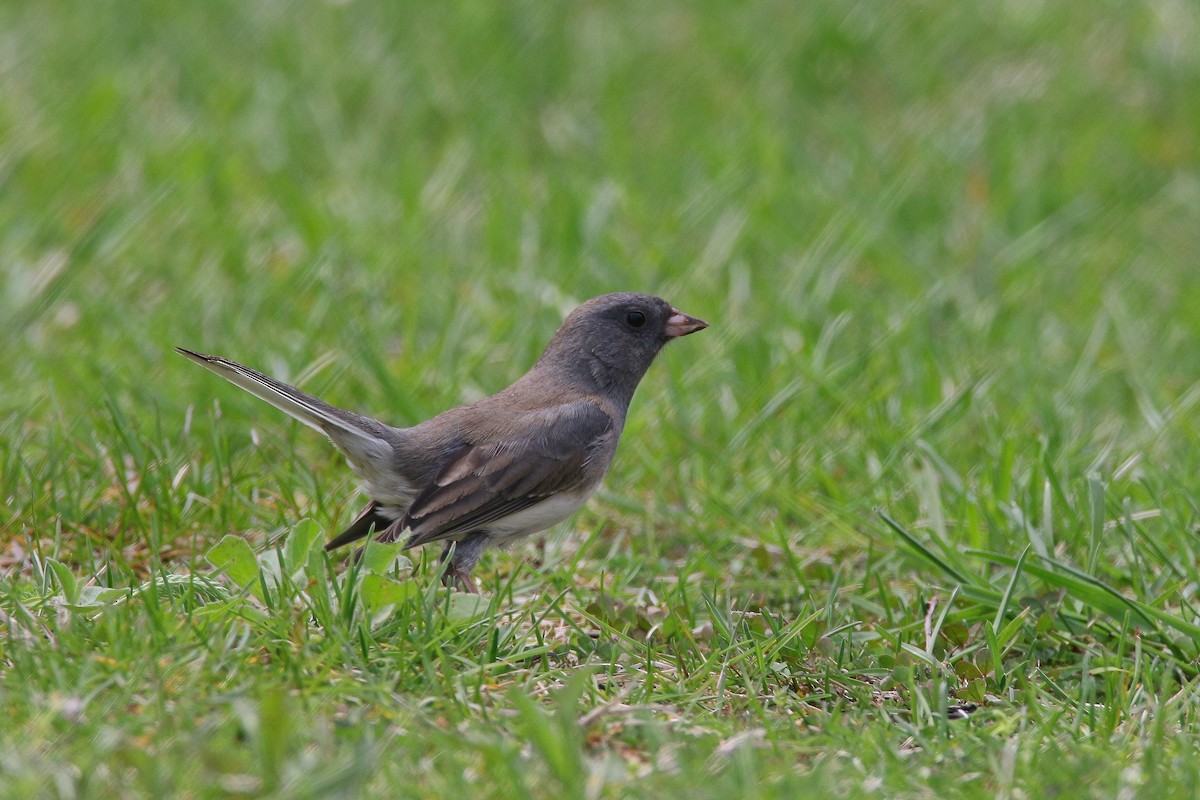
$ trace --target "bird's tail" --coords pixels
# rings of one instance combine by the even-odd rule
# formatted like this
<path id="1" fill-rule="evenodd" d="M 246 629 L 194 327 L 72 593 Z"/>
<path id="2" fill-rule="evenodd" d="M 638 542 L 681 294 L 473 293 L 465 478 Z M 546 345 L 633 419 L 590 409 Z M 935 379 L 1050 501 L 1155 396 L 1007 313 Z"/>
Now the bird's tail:
<path id="1" fill-rule="evenodd" d="M 332 406 L 298 389 L 231 360 L 176 347 L 177 352 L 275 407 L 308 426 L 327 435 L 349 456 L 373 455 L 380 456 L 390 455 L 392 448 L 387 426 L 370 419 Z"/>

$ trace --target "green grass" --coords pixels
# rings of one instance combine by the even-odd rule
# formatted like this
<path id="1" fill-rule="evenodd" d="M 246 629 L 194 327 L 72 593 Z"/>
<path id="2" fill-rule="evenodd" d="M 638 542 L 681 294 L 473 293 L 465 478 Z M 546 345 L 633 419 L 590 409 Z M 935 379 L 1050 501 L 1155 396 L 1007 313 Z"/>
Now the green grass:
<path id="1" fill-rule="evenodd" d="M 1200 283 L 1200 10 L 1191 2 L 657 3 L 94 2 L 0 3 L 0 756 L 0 796 L 855 797 L 1195 797 L 1200 790 Z M 425 553 L 412 566 L 383 550 L 358 569 L 311 547 L 343 526 L 360 504 L 349 470 L 323 439 L 171 353 L 176 344 L 234 357 L 344 406 L 404 425 L 505 386 L 529 366 L 568 308 L 595 293 L 652 290 L 714 325 L 666 350 L 641 387 L 606 488 L 548 539 L 484 558 L 485 604 L 442 590 Z"/>

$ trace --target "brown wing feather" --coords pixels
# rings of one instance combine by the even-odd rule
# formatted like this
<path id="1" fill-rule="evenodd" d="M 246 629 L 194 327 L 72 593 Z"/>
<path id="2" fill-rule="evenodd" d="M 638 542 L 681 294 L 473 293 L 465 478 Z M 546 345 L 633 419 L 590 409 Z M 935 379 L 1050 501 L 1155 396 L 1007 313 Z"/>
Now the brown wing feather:
<path id="1" fill-rule="evenodd" d="M 489 524 L 537 504 L 554 495 L 583 487 L 593 477 L 587 468 L 594 450 L 613 426 L 613 420 L 598 407 L 589 403 L 576 408 L 556 425 L 540 425 L 538 435 L 508 438 L 504 440 L 465 446 L 440 471 L 436 480 L 413 501 L 403 521 L 394 528 L 397 537 L 405 528 L 412 531 L 406 549 L 483 528 Z"/>

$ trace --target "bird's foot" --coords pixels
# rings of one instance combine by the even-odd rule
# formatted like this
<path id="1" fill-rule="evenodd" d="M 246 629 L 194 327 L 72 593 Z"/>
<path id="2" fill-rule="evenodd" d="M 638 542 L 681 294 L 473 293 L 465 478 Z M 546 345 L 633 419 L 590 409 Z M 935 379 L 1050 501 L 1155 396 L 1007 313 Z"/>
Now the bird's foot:
<path id="1" fill-rule="evenodd" d="M 444 573 L 442 581 L 444 585 L 471 594 L 479 595 L 480 591 L 474 580 L 470 575 L 469 571 L 461 568 L 457 568 L 452 565 Z"/>

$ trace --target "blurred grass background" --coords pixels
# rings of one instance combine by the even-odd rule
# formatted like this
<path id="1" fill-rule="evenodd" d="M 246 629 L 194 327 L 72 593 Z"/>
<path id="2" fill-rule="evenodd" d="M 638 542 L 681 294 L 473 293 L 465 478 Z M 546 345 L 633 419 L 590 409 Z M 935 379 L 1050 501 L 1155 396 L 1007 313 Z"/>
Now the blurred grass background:
<path id="1" fill-rule="evenodd" d="M 523 550 L 484 562 L 485 586 L 499 593 L 513 572 L 532 593 L 550 584 L 583 609 L 609 589 L 640 608 L 642 588 L 678 594 L 687 625 L 705 625 L 704 597 L 792 617 L 808 601 L 837 623 L 916 631 L 947 576 L 922 571 L 874 514 L 878 507 L 949 554 L 972 547 L 1017 557 L 1027 545 L 1194 624 L 1200 311 L 1200 9 L 1185 0 L 1122 2 L 506 3 L 95 2 L 0 2 L 0 547 L 13 597 L 37 584 L 38 558 L 55 558 L 107 586 L 130 586 L 151 574 L 207 569 L 200 555 L 227 532 L 264 546 L 304 515 L 337 529 L 358 506 L 349 474 L 327 443 L 171 354 L 175 344 L 233 357 L 344 406 L 402 425 L 501 388 L 524 371 L 573 304 L 605 290 L 655 291 L 714 327 L 667 350 L 642 387 L 605 492 L 551 542 L 550 562 L 538 573 Z M 800 778 L 844 797 L 877 786 L 919 797 L 938 781 L 895 761 L 905 740 L 869 702 L 809 725 L 825 733 L 779 733 L 780 715 L 754 702 L 725 718 L 703 685 L 680 679 L 681 723 L 598 743 L 577 766 L 591 796 L 635 791 L 612 775 L 644 775 L 654 791 L 791 792 Z M 1083 708 L 1092 663 L 1072 628 L 1065 674 L 990 696 L 1013 715 L 973 730 L 967 763 L 946 771 L 944 785 L 991 795 L 1045 789 L 1043 763 L 1062 765 L 1061 785 L 1111 796 L 1125 783 L 1162 795 L 1171 768 L 1155 774 L 1139 731 L 1115 760 L 1058 718 L 1029 721 L 1030 707 Z M 0 769 L 60 796 L 107 786 L 95 741 L 99 714 L 73 734 L 48 697 L 77 692 L 115 707 L 146 694 L 140 723 L 115 723 L 115 740 L 131 742 L 168 718 L 162 687 L 83 672 L 55 683 L 15 635 L 0 660 L 3 705 L 34 736 L 1 738 Z M 487 791 L 466 779 L 487 757 L 516 770 L 512 792 L 563 784 L 465 703 L 408 722 L 450 765 L 414 782 L 412 792 Z M 296 730 L 319 729 L 348 792 L 380 787 L 408 733 L 364 722 L 366 739 L 337 733 L 337 716 L 298 701 Z M 1128 714 L 1148 703 L 1133 687 L 1193 692 L 1184 642 L 1176 656 L 1127 675 Z M 220 763 L 174 777 L 124 754 L 139 792 L 165 787 L 199 796 Z M 251 776 L 229 791 L 314 793 L 313 785 L 271 783 L 270 759 L 246 765 L 226 741 L 207 752 Z M 273 705 L 237 705 L 286 680 L 264 666 L 210 712 L 218 725 Z M 92 623 L 51 618 L 64 659 L 101 648 Z M 1163 732 L 1172 765 L 1195 751 L 1194 698 Z M 27 764 L 61 737 L 74 768 L 47 784 Z M 1047 631 L 1030 624 L 1010 672 L 1036 671 Z M 963 752 L 941 728 L 915 759 L 927 765 Z M 864 678 L 893 668 L 864 638 L 857 667 Z M 476 753 L 461 752 L 422 725 L 465 732 Z M 300 732 L 291 751 L 310 773 L 322 759 Z M 640 700 L 665 705 L 669 691 L 646 677 Z M 866 769 L 813 755 L 847 747 Z M 809 683 L 776 702 L 800 715 Z M 165 764 L 187 752 L 187 737 L 161 745 Z M 720 744 L 679 733 L 702 720 Z M 343 685 L 352 705 L 388 702 Z M 413 680 L 398 695 L 441 692 Z"/>

